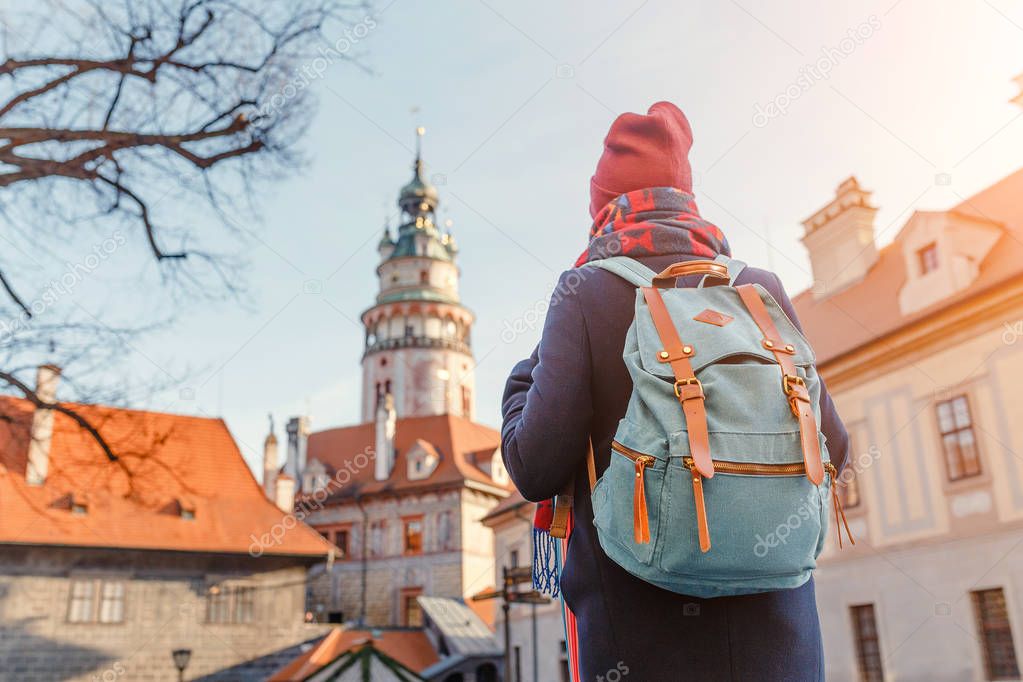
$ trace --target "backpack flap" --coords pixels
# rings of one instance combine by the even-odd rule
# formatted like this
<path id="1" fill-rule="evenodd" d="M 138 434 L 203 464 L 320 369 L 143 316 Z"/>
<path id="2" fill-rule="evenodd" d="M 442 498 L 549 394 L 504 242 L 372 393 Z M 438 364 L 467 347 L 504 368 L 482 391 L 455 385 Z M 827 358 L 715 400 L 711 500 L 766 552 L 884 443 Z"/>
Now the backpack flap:
<path id="1" fill-rule="evenodd" d="M 763 335 L 745 307 L 735 289 L 728 286 L 667 289 L 661 291 L 663 300 L 683 342 L 692 348 L 690 362 L 697 373 L 707 365 L 727 360 L 731 356 L 755 355 L 765 363 L 775 364 L 775 355 L 762 344 Z M 637 292 L 636 334 L 643 367 L 650 374 L 668 379 L 674 378 L 671 367 L 661 359 L 662 343 L 650 316 L 641 292 Z M 763 297 L 769 313 L 785 343 L 792 346 L 792 358 L 795 365 L 805 367 L 813 366 L 815 357 L 809 344 L 766 290 L 759 285 L 753 285 Z"/>

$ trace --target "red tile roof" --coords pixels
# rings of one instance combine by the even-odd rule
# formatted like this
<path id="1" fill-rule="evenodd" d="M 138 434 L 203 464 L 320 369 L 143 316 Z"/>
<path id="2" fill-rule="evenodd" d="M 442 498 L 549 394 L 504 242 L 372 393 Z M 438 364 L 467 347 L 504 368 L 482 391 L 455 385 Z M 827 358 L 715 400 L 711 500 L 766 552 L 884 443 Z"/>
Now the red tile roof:
<path id="1" fill-rule="evenodd" d="M 503 500 L 480 519 L 486 525 L 490 525 L 489 522 L 521 508 L 526 508 L 522 511 L 516 513 L 523 519 L 531 522 L 535 508 L 535 504 L 528 502 L 516 489 L 510 496 Z"/>
<path id="2" fill-rule="evenodd" d="M 440 659 L 423 630 L 361 630 L 339 627 L 332 630 L 308 651 L 298 657 L 271 677 L 270 682 L 295 682 L 304 680 L 348 651 L 368 645 L 418 674 Z"/>
<path id="3" fill-rule="evenodd" d="M 447 485 L 457 486 L 475 484 L 491 487 L 501 494 L 515 490 L 511 484 L 499 484 L 475 464 L 481 451 L 495 452 L 500 445 L 500 434 L 492 429 L 453 414 L 397 419 L 395 434 L 395 464 L 390 477 L 383 481 L 376 481 L 372 455 L 375 451 L 375 425 L 371 423 L 325 430 L 310 435 L 307 450 L 309 461 L 316 459 L 324 463 L 335 480 L 333 499 L 361 495 L 390 494 L 435 488 Z M 416 441 L 426 441 L 440 457 L 436 469 L 426 478 L 419 480 L 409 479 L 406 456 Z"/>
<path id="4" fill-rule="evenodd" d="M 120 459 L 110 463 L 96 442 L 66 416 L 55 415 L 48 474 L 43 486 L 29 486 L 24 478 L 33 408 L 29 401 L 0 395 L 0 543 L 38 544 L 230 553 L 249 553 L 254 540 L 280 525 L 285 515 L 266 498 L 244 461 L 225 423 L 221 420 L 100 406 L 68 405 L 96 426 Z M 288 531 L 262 547 L 266 555 L 323 556 L 332 548 L 309 526 L 287 524 Z M 72 514 L 70 500 L 87 504 L 86 514 Z M 194 519 L 181 518 L 181 508 L 194 512 Z"/>
<path id="5" fill-rule="evenodd" d="M 822 365 L 844 354 L 930 316 L 938 310 L 973 297 L 992 287 L 1023 275 L 1023 168 L 949 210 L 953 213 L 998 224 L 1006 231 L 980 264 L 980 273 L 976 280 L 960 292 L 924 309 L 905 315 L 900 311 L 897 294 L 907 279 L 900 235 L 879 251 L 878 260 L 862 280 L 832 295 L 817 300 L 809 289 L 792 298 L 794 307 Z"/>

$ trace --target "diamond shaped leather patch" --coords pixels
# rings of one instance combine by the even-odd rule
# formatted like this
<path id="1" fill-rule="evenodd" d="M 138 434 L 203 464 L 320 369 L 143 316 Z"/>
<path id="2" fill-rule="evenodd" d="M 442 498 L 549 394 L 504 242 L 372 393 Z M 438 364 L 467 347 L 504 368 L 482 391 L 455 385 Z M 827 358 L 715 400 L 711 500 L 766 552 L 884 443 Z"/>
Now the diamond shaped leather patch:
<path id="1" fill-rule="evenodd" d="M 721 327 L 726 325 L 731 322 L 734 318 L 730 316 L 707 308 L 692 318 L 697 321 L 706 323 Z"/>

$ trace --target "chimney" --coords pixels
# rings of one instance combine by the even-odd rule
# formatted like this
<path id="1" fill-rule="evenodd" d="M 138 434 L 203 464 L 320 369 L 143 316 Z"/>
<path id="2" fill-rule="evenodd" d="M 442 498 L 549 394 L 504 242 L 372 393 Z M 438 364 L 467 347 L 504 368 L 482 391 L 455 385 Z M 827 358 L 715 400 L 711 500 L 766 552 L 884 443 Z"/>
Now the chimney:
<path id="1" fill-rule="evenodd" d="M 309 432 L 309 418 L 304 416 L 290 418 L 286 427 L 288 440 L 287 445 L 287 457 L 285 467 L 285 473 L 295 481 L 301 480 L 302 474 L 306 466 L 307 448 L 307 443 Z"/>
<path id="2" fill-rule="evenodd" d="M 375 430 L 375 479 L 381 481 L 389 479 L 394 465 L 395 453 L 394 441 L 396 429 L 396 414 L 393 397 L 389 392 L 378 404 L 376 415 Z"/>
<path id="3" fill-rule="evenodd" d="M 802 223 L 805 231 L 802 241 L 809 254 L 814 280 L 812 290 L 815 298 L 824 298 L 863 278 L 878 259 L 873 224 L 877 208 L 871 205 L 869 199 L 872 193 L 861 188 L 855 177 L 851 176 L 839 185 L 832 201 Z"/>
<path id="4" fill-rule="evenodd" d="M 278 443 L 274 431 L 273 419 L 271 414 L 269 432 L 264 442 L 263 469 L 263 483 L 265 494 L 271 500 L 275 499 L 276 493 L 276 485 L 275 481 L 279 467 L 278 460 Z"/>
<path id="5" fill-rule="evenodd" d="M 52 439 L 54 415 L 51 409 L 37 407 L 32 418 L 26 475 L 26 482 L 30 485 L 41 485 L 46 481 Z M 59 367 L 49 364 L 38 366 L 36 378 L 36 396 L 41 402 L 49 404 L 55 402 L 57 388 L 61 372 Z"/>
<path id="6" fill-rule="evenodd" d="M 295 480 L 286 474 L 281 474 L 275 478 L 275 482 L 274 501 L 277 507 L 283 512 L 290 513 L 294 512 L 295 498 Z"/>

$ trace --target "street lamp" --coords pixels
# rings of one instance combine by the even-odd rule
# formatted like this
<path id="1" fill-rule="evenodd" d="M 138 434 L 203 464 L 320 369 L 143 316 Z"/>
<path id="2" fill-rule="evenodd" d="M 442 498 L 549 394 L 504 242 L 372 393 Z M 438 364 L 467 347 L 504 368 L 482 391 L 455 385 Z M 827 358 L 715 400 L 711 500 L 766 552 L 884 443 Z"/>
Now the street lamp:
<path id="1" fill-rule="evenodd" d="M 183 682 L 184 678 L 184 672 L 188 665 L 192 652 L 190 649 L 179 649 L 172 651 L 173 661 L 179 673 L 179 682 Z"/>

